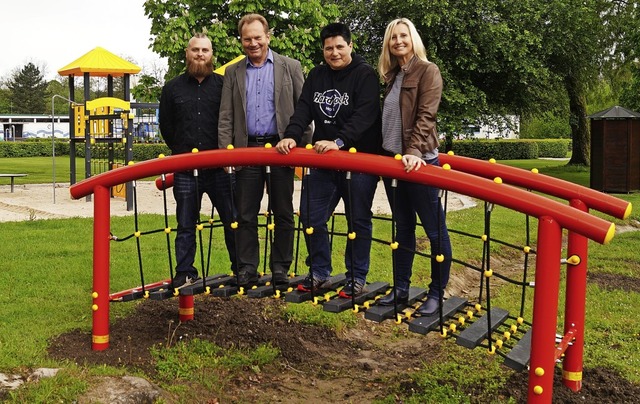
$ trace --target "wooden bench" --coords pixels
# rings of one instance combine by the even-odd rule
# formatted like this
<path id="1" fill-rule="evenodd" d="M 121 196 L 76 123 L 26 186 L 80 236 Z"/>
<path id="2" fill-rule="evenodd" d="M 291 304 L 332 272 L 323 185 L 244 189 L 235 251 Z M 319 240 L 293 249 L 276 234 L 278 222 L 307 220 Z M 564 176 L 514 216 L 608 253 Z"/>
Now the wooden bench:
<path id="1" fill-rule="evenodd" d="M 20 174 L 16 173 L 4 174 L 0 173 L 0 177 L 2 178 L 6 178 L 9 177 L 10 179 L 10 190 L 12 194 L 14 191 L 14 186 L 15 178 L 18 177 L 24 177 L 28 175 L 26 174 Z"/>

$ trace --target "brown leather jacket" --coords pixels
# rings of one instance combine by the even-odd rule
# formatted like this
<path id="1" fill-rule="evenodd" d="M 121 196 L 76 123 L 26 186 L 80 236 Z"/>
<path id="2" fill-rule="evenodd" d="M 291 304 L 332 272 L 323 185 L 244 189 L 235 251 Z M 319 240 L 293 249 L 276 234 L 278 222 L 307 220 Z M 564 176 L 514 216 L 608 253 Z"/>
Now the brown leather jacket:
<path id="1" fill-rule="evenodd" d="M 439 144 L 436 126 L 436 118 L 443 86 L 440 71 L 436 64 L 422 61 L 415 56 L 403 67 L 405 73 L 400 94 L 400 105 L 403 133 L 403 154 L 410 154 L 421 157 L 427 152 L 435 149 Z M 398 70 L 391 73 L 391 75 L 387 83 L 384 96 L 386 97 L 394 83 Z"/>

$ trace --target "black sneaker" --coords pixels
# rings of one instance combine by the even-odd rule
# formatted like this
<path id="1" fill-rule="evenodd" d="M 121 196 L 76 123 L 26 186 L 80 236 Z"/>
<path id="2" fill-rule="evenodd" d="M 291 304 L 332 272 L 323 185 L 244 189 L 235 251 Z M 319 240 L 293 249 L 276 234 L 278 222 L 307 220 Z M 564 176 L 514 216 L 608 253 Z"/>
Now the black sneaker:
<path id="1" fill-rule="evenodd" d="M 179 289 L 185 286 L 191 285 L 195 283 L 200 279 L 196 273 L 190 272 L 183 272 L 181 271 L 176 273 L 172 281 L 173 289 Z"/>
<path id="2" fill-rule="evenodd" d="M 357 297 L 367 292 L 364 284 L 356 281 L 355 282 L 350 281 L 349 280 L 339 293 L 339 296 L 345 298 L 350 298 L 353 296 Z"/>
<path id="3" fill-rule="evenodd" d="M 327 280 L 322 280 L 312 277 L 310 273 L 305 278 L 302 283 L 298 284 L 297 289 L 304 292 L 309 292 L 313 289 L 314 290 L 318 290 L 326 287 Z"/>

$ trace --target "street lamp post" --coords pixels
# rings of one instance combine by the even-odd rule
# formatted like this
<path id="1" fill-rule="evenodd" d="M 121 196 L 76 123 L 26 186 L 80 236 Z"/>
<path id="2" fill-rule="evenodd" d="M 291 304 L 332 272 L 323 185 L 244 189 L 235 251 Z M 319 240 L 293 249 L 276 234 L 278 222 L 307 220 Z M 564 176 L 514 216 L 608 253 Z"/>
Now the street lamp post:
<path id="1" fill-rule="evenodd" d="M 61 95 L 56 94 L 52 96 L 51 103 L 51 116 L 52 122 L 51 127 L 52 131 L 51 136 L 52 134 L 52 153 L 53 183 L 52 181 L 53 187 L 53 203 L 56 204 L 56 194 L 55 190 L 56 186 L 56 180 L 55 157 L 55 119 L 54 102 L 56 98 L 60 98 L 68 102 L 69 104 L 76 105 L 75 102 Z"/>

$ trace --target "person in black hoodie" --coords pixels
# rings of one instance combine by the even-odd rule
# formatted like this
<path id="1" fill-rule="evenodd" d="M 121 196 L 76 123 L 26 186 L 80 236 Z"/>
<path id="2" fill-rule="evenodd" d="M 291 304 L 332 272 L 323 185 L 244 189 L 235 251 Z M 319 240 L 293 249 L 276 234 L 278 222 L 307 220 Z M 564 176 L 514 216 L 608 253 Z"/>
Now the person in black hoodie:
<path id="1" fill-rule="evenodd" d="M 352 53 L 353 48 L 350 29 L 343 23 L 331 23 L 321 30 L 322 48 L 326 64 L 321 64 L 312 69 L 303 86 L 301 95 L 283 137 L 276 146 L 279 153 L 286 154 L 301 142 L 304 132 L 310 123 L 314 122 L 313 149 L 320 154 L 340 150 L 348 150 L 353 147 L 359 152 L 376 153 L 381 152 L 381 121 L 379 81 L 375 71 L 361 56 Z M 345 257 L 347 283 L 339 293 L 343 298 L 361 294 L 365 291 L 366 277 L 369 269 L 372 227 L 372 203 L 379 178 L 373 175 L 358 173 L 348 173 L 323 169 L 310 169 L 304 178 L 301 200 L 301 219 L 306 230 L 305 235 L 309 253 L 310 273 L 297 289 L 304 291 L 322 289 L 332 272 L 331 252 L 327 224 L 328 220 L 339 201 L 343 198 L 349 229 Z"/>

